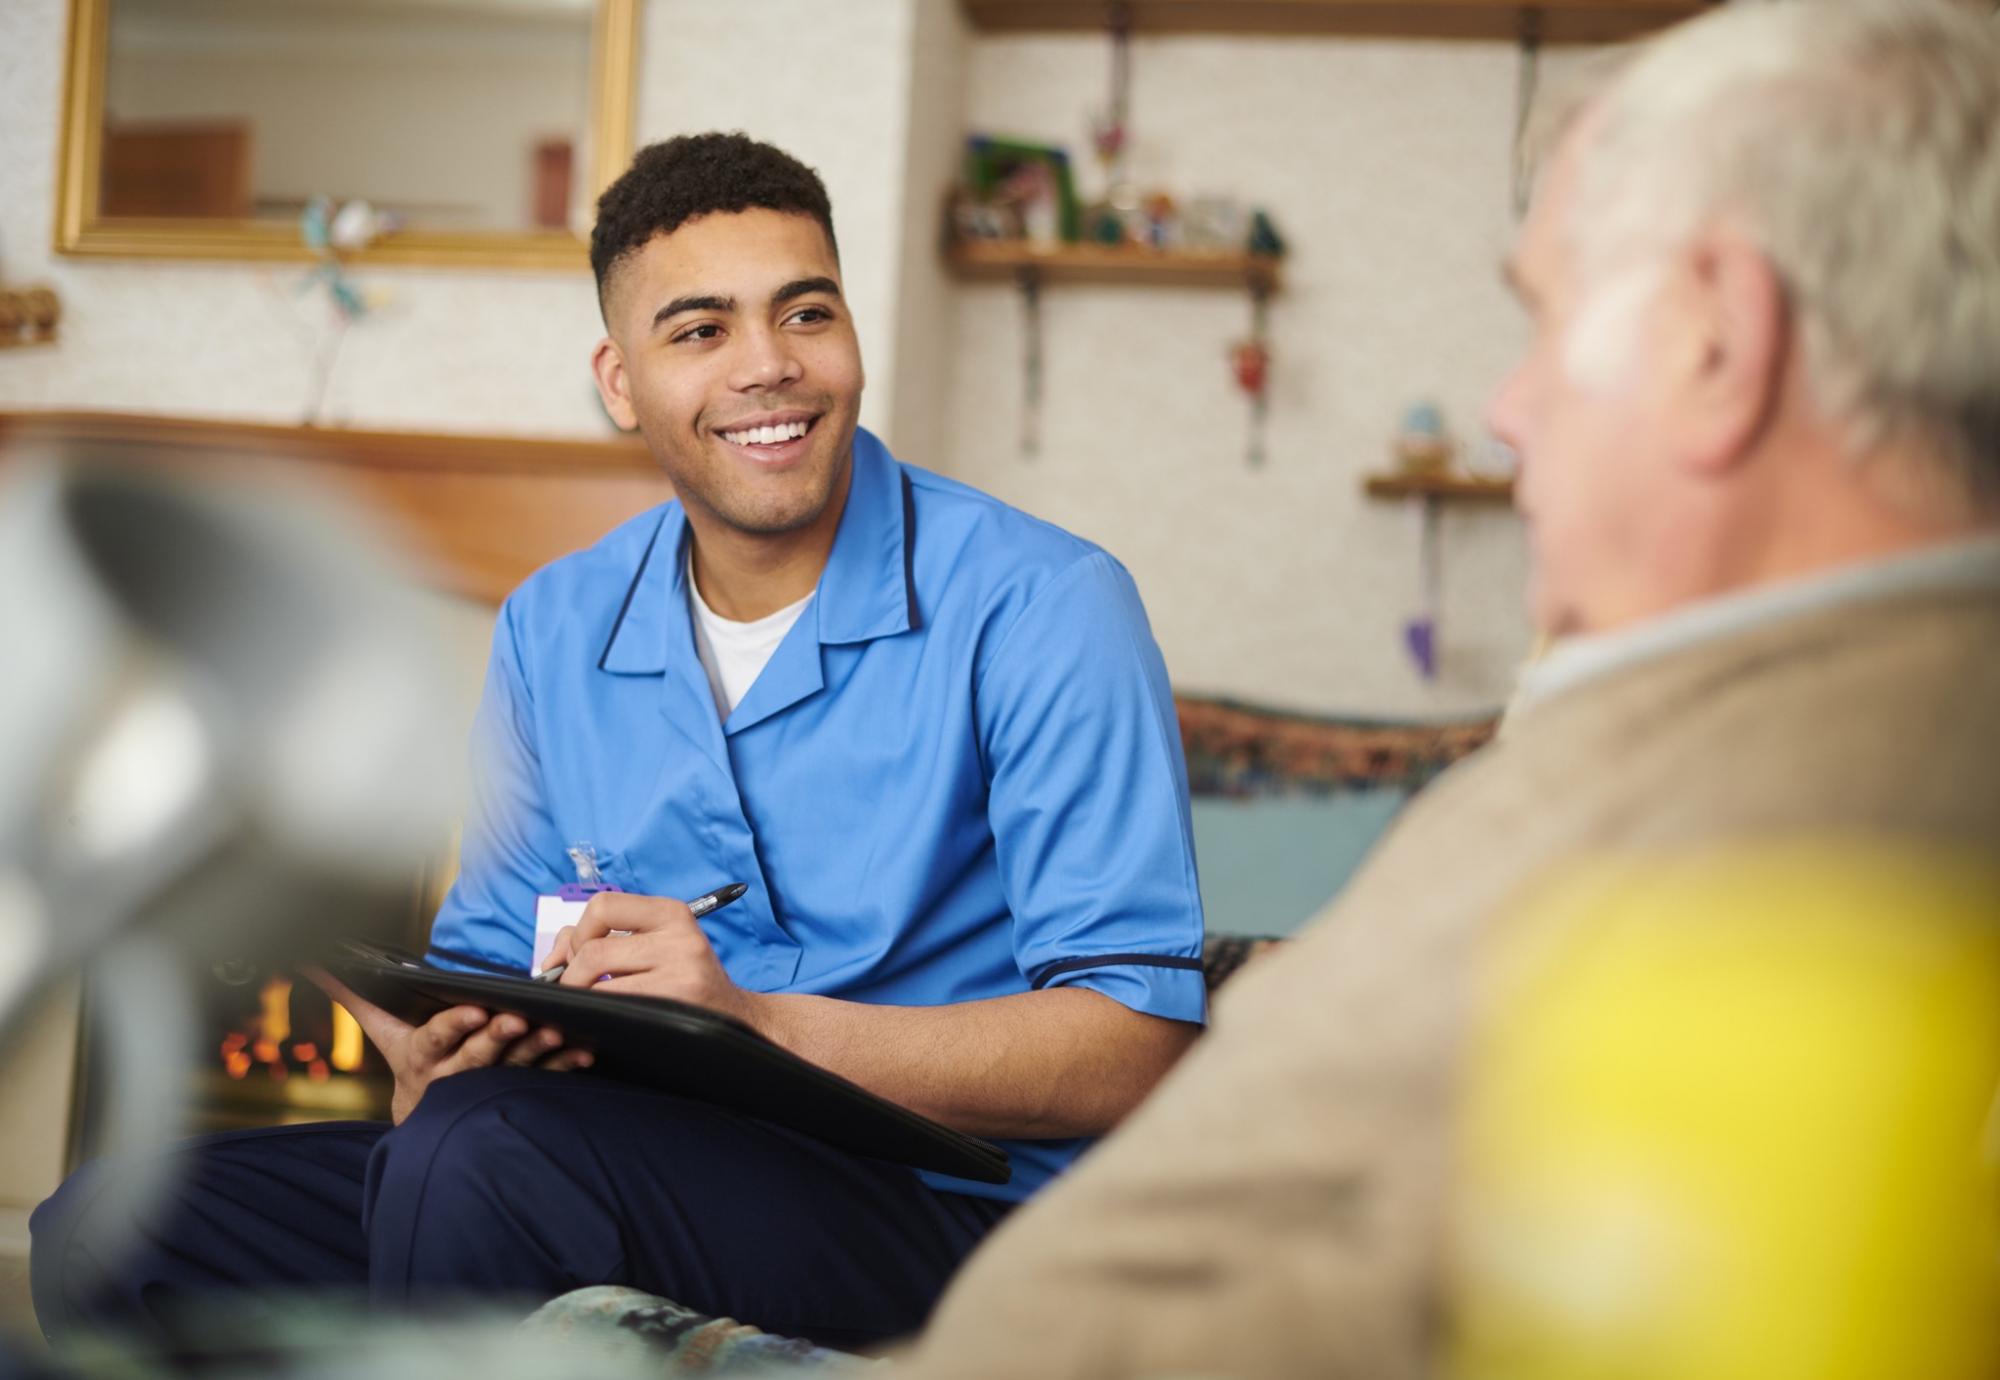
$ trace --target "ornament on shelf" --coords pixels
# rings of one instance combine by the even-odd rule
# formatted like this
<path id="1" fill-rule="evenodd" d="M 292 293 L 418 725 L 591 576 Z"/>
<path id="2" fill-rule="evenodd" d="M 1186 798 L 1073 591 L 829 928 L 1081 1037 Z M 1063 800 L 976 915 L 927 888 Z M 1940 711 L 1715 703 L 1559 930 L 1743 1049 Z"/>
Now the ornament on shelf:
<path id="1" fill-rule="evenodd" d="M 1177 204 L 1172 195 L 1164 191 L 1155 191 L 1142 198 L 1143 226 L 1143 242 L 1150 248 L 1163 251 L 1177 248 L 1182 241 L 1181 220 Z"/>
<path id="2" fill-rule="evenodd" d="M 967 135 L 962 185 L 954 193 L 949 211 L 952 237 L 961 240 L 1024 240 L 1045 247 L 1078 239 L 1082 212 L 1075 190 L 1068 150 L 1061 147 L 976 133 Z"/>
<path id="3" fill-rule="evenodd" d="M 1259 208 L 1253 212 L 1247 248 L 1251 254 L 1275 258 L 1283 257 L 1287 251 L 1286 243 L 1278 231 L 1274 221 L 1266 210 Z"/>
<path id="4" fill-rule="evenodd" d="M 1456 448 L 1447 430 L 1442 409 L 1433 401 L 1421 400 L 1406 409 L 1393 444 L 1398 473 L 1412 477 L 1439 477 L 1449 472 Z"/>
<path id="5" fill-rule="evenodd" d="M 36 285 L 18 289 L 0 288 L 0 348 L 55 343 L 61 315 L 60 301 L 52 287 Z"/>

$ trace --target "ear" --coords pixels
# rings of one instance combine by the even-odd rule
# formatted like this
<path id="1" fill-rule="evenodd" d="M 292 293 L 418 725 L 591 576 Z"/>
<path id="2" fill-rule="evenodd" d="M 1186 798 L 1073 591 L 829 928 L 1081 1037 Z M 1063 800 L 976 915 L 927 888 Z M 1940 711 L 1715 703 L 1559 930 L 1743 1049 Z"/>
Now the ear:
<path id="1" fill-rule="evenodd" d="M 599 341 L 592 354 L 591 367 L 603 406 L 616 425 L 626 431 L 634 430 L 639 425 L 630 394 L 629 379 L 621 349 L 608 335 Z"/>
<path id="2" fill-rule="evenodd" d="M 1703 473 L 1721 474 L 1746 459 L 1771 423 L 1781 401 L 1790 348 L 1790 322 L 1783 286 L 1768 259 L 1749 237 L 1730 227 L 1707 230 L 1688 248 L 1686 288 L 1690 333 L 1685 394 L 1678 409 L 1688 442 L 1684 461 Z"/>

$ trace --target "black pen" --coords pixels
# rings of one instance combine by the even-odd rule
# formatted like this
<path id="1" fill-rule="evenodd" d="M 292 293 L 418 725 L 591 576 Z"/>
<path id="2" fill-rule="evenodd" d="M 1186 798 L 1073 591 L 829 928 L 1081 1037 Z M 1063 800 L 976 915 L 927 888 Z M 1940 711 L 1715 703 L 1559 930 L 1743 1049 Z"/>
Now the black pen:
<path id="1" fill-rule="evenodd" d="M 747 883 L 737 882 L 720 887 L 688 902 L 688 907 L 694 917 L 698 919 L 741 898 L 748 890 Z M 556 982 L 569 966 L 565 963 L 546 969 L 536 976 L 536 980 L 546 982 Z"/>

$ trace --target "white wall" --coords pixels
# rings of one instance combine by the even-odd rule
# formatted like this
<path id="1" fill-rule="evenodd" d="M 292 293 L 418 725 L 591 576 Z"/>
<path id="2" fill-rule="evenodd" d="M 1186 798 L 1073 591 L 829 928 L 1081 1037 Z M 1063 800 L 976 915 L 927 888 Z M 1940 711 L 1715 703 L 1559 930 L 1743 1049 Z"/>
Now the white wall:
<path id="1" fill-rule="evenodd" d="M 54 283 L 67 312 L 58 347 L 0 352 L 0 407 L 83 407 L 282 422 L 300 420 L 328 312 L 318 296 L 299 298 L 300 267 L 58 259 L 51 252 L 66 5 L 63 0 L 8 0 L 0 6 L 0 279 Z M 886 431 L 894 414 L 896 294 L 902 250 L 905 126 L 915 8 L 922 0 L 647 0 L 637 121 L 640 142 L 698 129 L 741 128 L 790 148 L 822 170 L 839 213 L 845 267 L 871 374 L 863 421 Z M 355 425 L 452 431 L 584 436 L 609 433 L 586 369 L 587 355 L 601 332 L 586 266 L 569 273 L 368 269 L 356 275 L 360 287 L 387 300 L 347 336 L 328 400 L 328 419 Z"/>
<path id="2" fill-rule="evenodd" d="M 1426 686 L 1401 654 L 1401 628 L 1417 589 L 1413 515 L 1360 496 L 1362 474 L 1387 466 L 1389 440 L 1407 402 L 1436 397 L 1459 432 L 1476 440 L 1480 407 L 1525 335 L 1496 271 L 1512 230 L 1509 160 L 1518 61 L 1506 44 L 1184 36 L 1135 40 L 1133 58 L 1133 173 L 1182 193 L 1223 193 L 1270 207 L 1292 250 L 1271 315 L 1274 359 L 1266 467 L 1245 465 L 1246 408 L 1225 361 L 1226 345 L 1247 332 L 1251 313 L 1243 291 L 1052 286 L 1042 294 L 1047 377 L 1041 457 L 1024 460 L 1017 446 L 1022 326 L 1018 295 L 1005 285 L 963 290 L 951 344 L 948 466 L 956 475 L 1104 543 L 1134 571 L 1178 684 L 1310 708 L 1393 714 L 1445 714 L 1497 703 L 1529 641 L 1520 599 L 1525 556 L 1519 521 L 1502 510 L 1446 514 L 1445 666 L 1440 682 Z M 966 114 L 972 128 L 1066 144 L 1086 155 L 1091 112 L 1106 101 L 1107 43 L 1094 36 L 982 37 L 972 45 Z M 1087 155 L 1078 169 L 1086 190 L 1096 190 L 1098 171 Z"/>
<path id="3" fill-rule="evenodd" d="M 1428 687 L 1407 667 L 1399 635 L 1417 584 L 1412 516 L 1360 497 L 1360 476 L 1383 465 L 1400 410 L 1415 397 L 1438 397 L 1465 436 L 1524 333 L 1495 273 L 1511 231 L 1508 173 L 1517 59 L 1505 44 L 1202 37 L 1140 39 L 1135 54 L 1136 169 L 1183 192 L 1224 191 L 1271 205 L 1294 251 L 1272 316 L 1276 357 L 1267 467 L 1244 467 L 1245 407 L 1230 381 L 1223 350 L 1248 327 L 1248 302 L 1236 292 L 1060 286 L 1044 294 L 1048 360 L 1044 455 L 1030 462 L 1017 455 L 1021 330 L 1018 299 L 1007 287 L 951 284 L 935 260 L 937 204 L 967 126 L 1063 142 L 1085 154 L 1089 111 L 1104 100 L 1107 48 L 1096 36 L 968 37 L 950 0 L 647 0 L 639 109 L 641 140 L 701 128 L 739 128 L 794 150 L 827 178 L 870 379 L 862 416 L 911 459 L 965 479 L 1102 542 L 1134 569 L 1179 684 L 1303 707 L 1389 714 L 1447 714 L 1498 703 L 1528 642 L 1519 595 L 1526 555 L 1517 521 L 1495 510 L 1447 515 L 1445 678 Z M 319 307 L 296 298 L 297 268 L 55 260 L 50 251 L 64 0 L 11 0 L 0 8 L 0 277 L 56 282 L 69 311 L 59 348 L 0 352 L 0 407 L 69 405 L 292 421 L 302 408 Z M 607 430 L 583 365 L 599 330 L 586 271 L 569 274 L 368 270 L 360 279 L 392 300 L 348 337 L 329 411 L 357 425 L 590 436 Z"/>
<path id="4" fill-rule="evenodd" d="M 826 183 L 835 213 L 845 291 L 857 322 L 868 379 L 862 413 L 864 425 L 891 434 L 900 344 L 895 335 L 903 242 L 907 115 L 917 8 L 939 0 L 649 0 L 642 70 L 642 128 L 664 135 L 706 129 L 737 130 L 785 149 L 816 169 Z"/>
<path id="5" fill-rule="evenodd" d="M 954 0 L 920 0 L 915 13 L 906 125 L 905 186 L 902 201 L 899 312 L 894 335 L 897 342 L 895 410 L 889 425 L 894 444 L 929 466 L 948 468 L 951 454 L 945 435 L 950 368 L 949 347 L 954 332 L 957 292 L 939 253 L 943 193 L 958 176 L 963 140 L 968 33 Z"/>

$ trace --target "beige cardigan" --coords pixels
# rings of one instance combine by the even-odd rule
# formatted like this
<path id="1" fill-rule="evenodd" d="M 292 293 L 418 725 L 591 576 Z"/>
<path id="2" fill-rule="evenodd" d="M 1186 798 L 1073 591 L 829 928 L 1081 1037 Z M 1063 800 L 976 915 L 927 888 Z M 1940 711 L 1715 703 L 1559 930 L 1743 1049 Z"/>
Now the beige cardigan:
<path id="1" fill-rule="evenodd" d="M 1516 711 L 1495 741 L 1421 795 L 1343 896 L 1295 943 L 1250 967 L 1218 1000 L 1213 1029 L 1138 1112 L 1061 1181 L 1011 1218 L 965 1267 L 917 1347 L 918 1370 L 945 1376 L 1304 1375 L 1392 1380 L 1426 1373 L 1436 1338 L 1437 1285 L 1457 1070 L 1486 931 L 1525 887 L 1567 859 L 1767 838 L 1881 835 L 1970 846 L 2000 858 L 2000 592 L 1914 593 L 1799 615 L 1608 673 Z"/>

